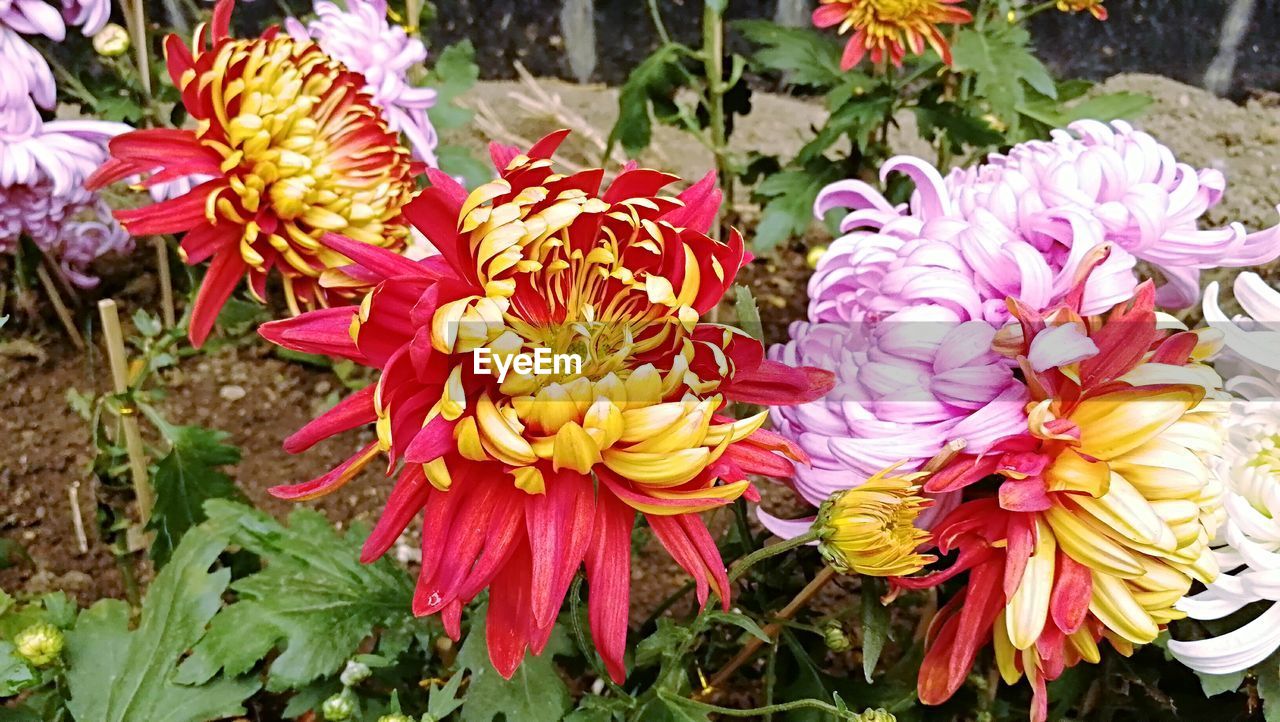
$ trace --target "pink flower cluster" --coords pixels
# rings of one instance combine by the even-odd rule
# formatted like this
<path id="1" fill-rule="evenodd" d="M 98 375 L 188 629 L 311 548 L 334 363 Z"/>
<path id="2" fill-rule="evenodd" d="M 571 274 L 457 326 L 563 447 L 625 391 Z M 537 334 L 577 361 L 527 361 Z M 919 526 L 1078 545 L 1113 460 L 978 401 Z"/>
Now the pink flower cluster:
<path id="1" fill-rule="evenodd" d="M 918 468 L 950 441 L 963 440 L 969 453 L 986 451 L 995 440 L 1025 427 L 1027 390 L 990 346 L 996 330 L 1009 320 L 1008 297 L 1038 311 L 1057 305 L 1087 275 L 1082 312 L 1094 315 L 1132 297 L 1138 284 L 1137 261 L 1156 267 L 1164 281 L 1159 298 L 1165 307 L 1191 305 L 1199 296 L 1199 270 L 1212 267 L 1257 265 L 1280 256 L 1280 226 L 1249 235 L 1240 224 L 1202 231 L 1198 221 L 1221 198 L 1226 182 L 1220 172 L 1179 163 L 1168 148 L 1126 124 L 1082 121 L 1054 134 L 1052 140 L 1024 143 L 976 168 L 954 170 L 945 178 L 927 162 L 907 157 L 893 158 L 882 169 L 882 180 L 895 171 L 907 174 L 916 184 L 909 203 L 894 206 L 874 187 L 855 179 L 832 184 L 819 195 L 814 209 L 819 217 L 836 208 L 850 209 L 841 224 L 842 235 L 822 257 L 809 285 L 809 321 L 792 324 L 790 342 L 770 350 L 774 359 L 835 370 L 837 387 L 820 401 L 772 410 L 774 424 L 812 457 L 812 468 L 797 470 L 795 489 L 815 506 L 835 491 L 857 485 L 887 465 L 906 459 L 905 470 Z M 781 533 L 785 525 L 761 515 Z"/>

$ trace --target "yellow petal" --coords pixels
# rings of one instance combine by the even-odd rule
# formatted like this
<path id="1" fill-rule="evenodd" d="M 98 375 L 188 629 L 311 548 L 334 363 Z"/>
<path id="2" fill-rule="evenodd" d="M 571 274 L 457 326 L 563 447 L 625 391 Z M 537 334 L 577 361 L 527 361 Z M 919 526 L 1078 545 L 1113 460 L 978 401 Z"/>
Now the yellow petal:
<path id="1" fill-rule="evenodd" d="M 440 457 L 422 465 L 424 474 L 429 482 L 436 488 L 442 491 L 447 491 L 450 487 L 452 483 L 451 475 L 444 457 Z"/>
<path id="2" fill-rule="evenodd" d="M 1203 389 L 1183 386 L 1154 392 L 1137 389 L 1114 392 L 1083 401 L 1068 418 L 1081 428 L 1080 452 L 1098 459 L 1108 460 L 1138 447 L 1157 436 L 1198 403 L 1203 396 Z"/>
<path id="3" fill-rule="evenodd" d="M 517 467 L 511 471 L 514 478 L 516 487 L 530 494 L 543 494 L 545 491 L 545 486 L 543 474 L 537 467 Z"/>
<path id="4" fill-rule="evenodd" d="M 702 447 L 666 453 L 640 453 L 609 449 L 603 453 L 603 461 L 608 468 L 624 478 L 643 485 L 663 487 L 676 486 L 686 483 L 698 475 L 710 461 L 711 451 Z"/>
<path id="5" fill-rule="evenodd" d="M 1112 473 L 1108 493 L 1100 497 L 1078 496 L 1072 500 L 1083 510 L 1127 539 L 1142 545 L 1150 545 L 1162 551 L 1171 552 L 1177 548 L 1176 537 L 1166 523 L 1162 520 L 1144 497 L 1122 476 Z"/>
<path id="6" fill-rule="evenodd" d="M 1127 584 L 1122 580 L 1108 574 L 1095 572 L 1092 576 L 1093 585 L 1090 609 L 1106 627 L 1130 642 L 1137 644 L 1144 644 L 1152 642 L 1159 635 L 1159 627 L 1147 611 L 1134 597 Z"/>
<path id="7" fill-rule="evenodd" d="M 1099 461 L 1089 461 L 1068 447 L 1046 471 L 1045 476 L 1049 491 L 1066 491 L 1083 493 L 1093 497 L 1103 496 L 1109 488 L 1110 474 L 1107 463 Z"/>
<path id="8" fill-rule="evenodd" d="M 566 468 L 585 474 L 601 459 L 600 449 L 594 439 L 576 422 L 569 422 L 561 427 L 554 438 L 553 467 L 556 471 Z"/>
<path id="9" fill-rule="evenodd" d="M 1037 539 L 1034 552 L 1027 562 L 1021 581 L 1007 605 L 1006 614 L 1007 633 L 1012 645 L 1019 650 L 1029 649 L 1041 635 L 1047 618 L 1055 571 L 1056 542 L 1049 526 L 1037 518 Z"/>
<path id="10" fill-rule="evenodd" d="M 1008 635 L 1006 617 L 1006 611 L 1002 610 L 996 620 L 993 629 L 993 644 L 996 663 L 1002 679 L 1006 684 L 1011 685 L 1016 683 L 1022 678 L 1022 674 L 1017 667 L 1016 662 L 1017 652 Z"/>
<path id="11" fill-rule="evenodd" d="M 1043 514 L 1049 524 L 1058 543 L 1066 553 L 1076 561 L 1098 571 L 1122 577 L 1133 577 L 1142 573 L 1143 569 L 1136 556 L 1120 544 L 1087 524 L 1078 517 L 1076 512 L 1055 504 Z"/>

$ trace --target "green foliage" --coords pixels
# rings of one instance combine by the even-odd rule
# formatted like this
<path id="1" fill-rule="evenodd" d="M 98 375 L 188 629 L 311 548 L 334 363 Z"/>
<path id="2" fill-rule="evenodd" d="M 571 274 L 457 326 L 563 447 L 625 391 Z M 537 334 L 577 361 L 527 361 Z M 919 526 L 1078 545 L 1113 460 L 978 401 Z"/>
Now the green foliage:
<path id="1" fill-rule="evenodd" d="M 436 130 L 443 131 L 463 127 L 470 123 L 475 113 L 457 102 L 479 79 L 479 69 L 475 59 L 475 49 L 469 39 L 447 47 L 441 52 L 427 76 L 426 84 L 437 91 L 437 102 L 427 113 Z M 440 168 L 449 174 L 463 177 L 469 186 L 473 187 L 491 179 L 494 173 L 488 164 L 476 159 L 467 149 L 460 146 L 447 144 L 438 146 L 436 153 Z"/>
<path id="2" fill-rule="evenodd" d="M 248 672 L 275 648 L 283 647 L 268 668 L 267 688 L 275 692 L 297 687 L 339 670 L 376 628 L 393 624 L 410 609 L 413 585 L 405 571 L 386 558 L 365 566 L 358 561 L 364 533 L 354 530 L 340 537 L 322 514 L 302 508 L 293 512 L 286 527 L 265 514 L 240 504 L 216 500 L 208 502 L 204 508 L 212 523 L 233 529 L 232 542 L 262 559 L 263 570 L 237 580 L 230 586 L 239 597 L 214 618 L 209 631 L 180 668 L 178 678 L 185 683 L 203 683 L 221 671 L 232 676 Z"/>
<path id="3" fill-rule="evenodd" d="M 461 717 L 464 722 L 488 722 L 501 715 L 506 719 L 524 722 L 551 722 L 561 719 L 572 703 L 572 697 L 558 673 L 553 657 L 571 652 L 573 647 L 563 629 L 557 626 L 542 654 L 538 656 L 528 655 L 509 681 L 504 680 L 489 661 L 483 621 L 487 608 L 481 606 L 472 613 L 472 625 L 458 655 L 458 665 L 470 673 L 470 681 L 465 702 L 462 706 Z"/>
<path id="4" fill-rule="evenodd" d="M 628 154 L 634 156 L 647 147 L 651 140 L 653 119 L 666 123 L 675 123 L 683 114 L 674 97 L 678 91 L 692 82 L 691 72 L 684 66 L 691 52 L 687 47 L 672 42 L 662 46 L 633 69 L 619 92 L 617 120 L 609 135 L 608 144 L 610 149 L 619 142 Z"/>
<path id="5" fill-rule="evenodd" d="M 0 641 L 0 697 L 14 696 L 39 682 L 36 672 L 17 652 L 13 644 L 6 641 Z"/>
<path id="6" fill-rule="evenodd" d="M 821 189 L 828 184 L 843 178 L 840 166 L 827 162 L 823 159 L 816 159 L 799 169 L 791 169 L 780 172 L 766 178 L 755 190 L 756 195 L 765 200 L 760 222 L 756 229 L 753 243 L 758 249 L 768 250 L 789 237 L 803 235 L 813 223 L 813 205 Z"/>
<path id="7" fill-rule="evenodd" d="M 219 608 L 230 578 L 230 570 L 208 571 L 227 543 L 225 529 L 205 527 L 189 531 L 173 554 L 172 562 L 158 574 L 148 590 L 137 630 L 129 630 L 129 607 L 119 600 L 102 600 L 81 614 L 67 637 L 67 681 L 71 696 L 67 707 L 79 722 L 198 722 L 243 714 L 242 701 L 259 688 L 258 680 L 223 677 L 189 685 L 174 678 L 174 667 L 182 656 L 204 635 L 206 626 Z"/>
<path id="8" fill-rule="evenodd" d="M 734 304 L 737 317 L 737 326 L 748 333 L 755 339 L 763 341 L 763 330 L 759 312 L 756 301 L 750 289 L 746 285 L 736 284 L 734 288 Z"/>
<path id="9" fill-rule="evenodd" d="M 742 34 L 747 41 L 759 47 L 750 60 L 757 68 L 782 73 L 788 82 L 801 86 L 830 87 L 849 82 L 849 73 L 839 68 L 843 45 L 833 34 L 820 32 L 812 28 L 790 28 L 759 19 L 734 22 L 732 27 Z"/>
<path id="10" fill-rule="evenodd" d="M 227 433 L 193 426 L 170 427 L 170 452 L 158 463 L 153 479 L 156 499 L 149 527 L 157 532 L 150 553 L 157 566 L 162 566 L 167 562 L 174 548 L 185 533 L 206 518 L 203 507 L 204 502 L 218 498 L 231 499 L 241 497 L 230 476 L 219 470 L 220 466 L 240 463 L 240 451 L 235 447 L 223 443 L 228 437 Z"/>
<path id="11" fill-rule="evenodd" d="M 981 30 L 971 27 L 959 28 L 952 46 L 954 72 L 973 77 L 973 94 L 986 100 L 993 112 L 1005 122 L 1014 125 L 1018 119 L 1018 110 L 1026 98 L 1028 87 L 1049 99 L 1056 98 L 1057 88 L 1046 67 L 1029 51 L 1030 35 L 1021 25 L 994 23 Z"/>
<path id="12" fill-rule="evenodd" d="M 888 610 L 879 600 L 887 590 L 883 580 L 871 577 L 863 577 L 861 584 L 862 665 L 865 678 L 868 683 L 872 683 L 872 676 L 887 641 L 892 638 Z"/>

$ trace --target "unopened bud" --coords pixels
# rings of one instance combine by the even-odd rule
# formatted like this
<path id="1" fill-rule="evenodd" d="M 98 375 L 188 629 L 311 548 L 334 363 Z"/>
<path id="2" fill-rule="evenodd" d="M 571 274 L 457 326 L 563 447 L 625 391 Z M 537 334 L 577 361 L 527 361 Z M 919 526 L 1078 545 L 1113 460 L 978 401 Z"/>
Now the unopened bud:
<path id="1" fill-rule="evenodd" d="M 415 722 L 412 718 L 406 715 L 397 713 L 380 716 L 376 722 Z"/>
<path id="2" fill-rule="evenodd" d="M 810 248 L 806 255 L 806 263 L 810 269 L 816 268 L 821 259 L 827 251 L 828 247 L 824 245 L 821 245 Z"/>
<path id="3" fill-rule="evenodd" d="M 350 687 L 358 684 L 368 678 L 371 674 L 370 668 L 365 664 L 355 661 L 349 661 L 340 676 L 340 680 L 344 686 Z"/>
<path id="4" fill-rule="evenodd" d="M 122 55 L 130 49 L 130 37 L 125 28 L 113 23 L 107 23 L 92 39 L 92 45 L 98 54 L 105 57 L 116 57 Z"/>
<path id="5" fill-rule="evenodd" d="M 896 722 L 896 716 L 882 708 L 874 709 L 868 708 L 856 718 L 859 722 Z"/>
<path id="6" fill-rule="evenodd" d="M 826 645 L 831 651 L 839 653 L 849 651 L 852 645 L 841 624 L 836 620 L 829 620 L 823 625 L 822 629 Z"/>
<path id="7" fill-rule="evenodd" d="M 329 722 L 344 722 L 352 718 L 355 710 L 354 701 L 350 695 L 344 692 L 331 696 L 322 703 L 321 710 L 323 719 Z"/>
<path id="8" fill-rule="evenodd" d="M 59 657 L 64 645 L 64 638 L 62 632 L 56 626 L 46 623 L 37 623 L 27 628 L 17 635 L 14 641 L 15 646 L 19 654 L 33 665 L 37 667 L 43 667 L 53 662 Z"/>

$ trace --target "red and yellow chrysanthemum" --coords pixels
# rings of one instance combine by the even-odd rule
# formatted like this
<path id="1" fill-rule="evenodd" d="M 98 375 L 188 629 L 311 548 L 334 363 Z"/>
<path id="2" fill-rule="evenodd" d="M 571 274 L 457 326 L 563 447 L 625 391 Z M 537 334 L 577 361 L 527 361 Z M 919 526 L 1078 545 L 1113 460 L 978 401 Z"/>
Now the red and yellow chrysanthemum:
<path id="1" fill-rule="evenodd" d="M 1099 21 L 1103 21 L 1107 20 L 1108 16 L 1107 10 L 1103 5 L 1104 0 L 1057 0 L 1056 5 L 1059 11 L 1075 13 L 1087 11 Z"/>
<path id="2" fill-rule="evenodd" d="M 604 190 L 600 169 L 561 176 L 549 160 L 565 133 L 546 137 L 525 154 L 496 145 L 492 153 L 501 177 L 468 193 L 446 174 L 429 170 L 431 184 L 404 212 L 442 254 L 417 262 L 331 234 L 322 242 L 355 262 L 355 275 L 375 285 L 358 308 L 323 309 L 263 326 L 263 336 L 290 349 L 347 358 L 382 371 L 378 383 L 354 395 L 289 438 L 285 447 L 293 453 L 337 432 L 374 423 L 378 439 L 319 480 L 274 490 L 280 498 L 310 498 L 339 488 L 382 452 L 399 479 L 363 553 L 367 561 L 383 554 L 419 512 L 423 515 L 423 561 L 414 602 L 416 615 L 441 613 L 448 633 L 457 638 L 462 606 L 485 588 L 490 589 L 487 635 L 491 659 L 501 674 L 511 676 L 528 648 L 541 652 L 578 566 L 586 564 L 592 634 L 612 677 L 623 679 L 628 600 L 630 535 L 637 512 L 693 579 L 704 602 L 711 587 L 728 604 L 726 569 L 698 513 L 753 493 L 747 474 L 789 475 L 801 451 L 761 428 L 764 413 L 737 420 L 721 414 L 728 400 L 767 404 L 816 398 L 833 383 L 829 373 L 766 361 L 761 344 L 738 330 L 698 320 L 716 305 L 748 256 L 736 232 L 722 243 L 706 236 L 721 198 L 712 175 L 673 198 L 660 192 L 677 178 L 657 171 L 627 168 Z M 475 356 L 510 360 L 541 349 L 581 360 L 580 368 L 559 367 L 541 376 L 515 365 L 504 379 L 476 367 Z"/>
<path id="3" fill-rule="evenodd" d="M 922 53 L 927 42 L 947 64 L 951 63 L 950 47 L 937 25 L 944 24 L 963 24 L 972 21 L 972 13 L 956 5 L 964 0 L 820 0 L 821 4 L 813 13 L 813 23 L 820 28 L 837 26 L 840 34 L 853 30 L 841 59 L 841 69 L 848 70 L 858 65 L 867 54 L 877 65 L 886 59 L 900 67 L 908 49 L 918 55 Z"/>
<path id="4" fill-rule="evenodd" d="M 200 25 L 192 49 L 172 34 L 166 40 L 168 70 L 196 129 L 142 129 L 118 136 L 109 143 L 112 157 L 89 181 L 95 187 L 142 174 L 147 186 L 192 177 L 208 178 L 178 198 L 115 214 L 128 231 L 136 235 L 185 232 L 180 251 L 190 265 L 212 260 L 193 309 L 189 336 L 198 347 L 207 336 L 220 308 L 246 273 L 254 296 L 264 299 L 268 274 L 278 270 L 290 311 L 328 305 L 332 296 L 347 297 L 364 282 L 340 272 L 350 260 L 320 242 L 321 235 L 334 231 L 365 245 L 402 249 L 410 232 L 401 210 L 416 192 L 409 154 L 363 89 L 367 81 L 323 53 L 314 42 L 298 42 L 271 29 L 260 38 L 236 39 L 228 33 L 233 0 L 219 0 L 211 26 Z"/>
<path id="5" fill-rule="evenodd" d="M 1031 718 L 1041 722 L 1047 715 L 1045 684 L 1079 661 L 1097 662 L 1102 638 L 1123 653 L 1154 640 L 1166 624 L 1185 615 L 1174 607 L 1195 580 L 1208 583 L 1218 572 L 1208 545 L 1224 515 L 1221 485 L 1208 466 L 1222 444 L 1221 378 L 1202 360 L 1213 351 L 1212 333 L 1158 331 L 1153 288 L 1148 281 L 1129 305 L 1118 307 L 1107 317 L 1081 317 L 1069 306 L 1043 316 L 1010 302 L 1019 325 L 1008 327 L 996 344 L 1016 358 L 1031 391 L 1027 432 L 1001 441 L 987 455 L 961 457 L 927 481 L 923 490 L 935 494 L 963 490 L 966 500 L 932 530 L 940 554 L 959 551 L 955 562 L 945 571 L 894 580 L 899 587 L 924 589 L 966 572 L 969 580 L 933 620 L 919 677 L 919 698 L 932 705 L 947 700 L 964 681 L 980 647 L 992 640 L 1001 677 L 1010 685 L 1026 674 L 1036 693 Z"/>

